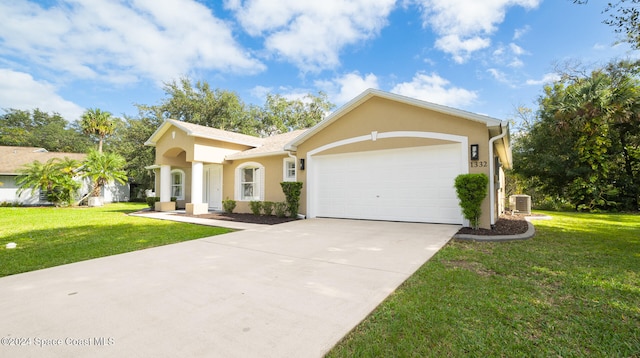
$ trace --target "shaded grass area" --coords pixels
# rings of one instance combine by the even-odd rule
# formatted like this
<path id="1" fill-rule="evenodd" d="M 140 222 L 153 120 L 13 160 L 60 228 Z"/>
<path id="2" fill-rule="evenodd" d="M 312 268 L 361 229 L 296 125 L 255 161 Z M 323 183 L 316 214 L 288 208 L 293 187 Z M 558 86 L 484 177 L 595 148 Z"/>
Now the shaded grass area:
<path id="1" fill-rule="evenodd" d="M 28 208 L 24 207 L 0 208 L 0 277 L 89 259 L 122 253 L 226 233 L 233 230 L 222 228 L 212 227 L 130 216 L 126 214 L 146 208 L 146 204 L 134 203 L 117 203 L 98 208 L 60 208 L 48 207 Z M 8 250 L 4 247 L 10 242 L 16 242 L 17 248 Z"/>
<path id="2" fill-rule="evenodd" d="M 329 353 L 328 357 L 431 357 L 454 356 L 489 357 L 547 357 L 551 356 L 640 357 L 640 215 L 557 213 L 553 212 L 551 221 L 535 221 L 536 238 L 526 241 L 494 243 L 452 241 L 422 267 Z"/>

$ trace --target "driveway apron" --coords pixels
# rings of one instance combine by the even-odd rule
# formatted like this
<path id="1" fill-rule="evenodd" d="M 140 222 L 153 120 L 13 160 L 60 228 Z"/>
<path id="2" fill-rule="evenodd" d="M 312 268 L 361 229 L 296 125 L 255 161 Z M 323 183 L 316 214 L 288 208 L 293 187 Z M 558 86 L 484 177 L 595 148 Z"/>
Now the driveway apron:
<path id="1" fill-rule="evenodd" d="M 124 254 L 0 278 L 0 356 L 26 357 L 321 357 L 446 243 L 460 227 L 455 225 L 444 225 L 331 219 L 310 219 L 257 228 Z"/>

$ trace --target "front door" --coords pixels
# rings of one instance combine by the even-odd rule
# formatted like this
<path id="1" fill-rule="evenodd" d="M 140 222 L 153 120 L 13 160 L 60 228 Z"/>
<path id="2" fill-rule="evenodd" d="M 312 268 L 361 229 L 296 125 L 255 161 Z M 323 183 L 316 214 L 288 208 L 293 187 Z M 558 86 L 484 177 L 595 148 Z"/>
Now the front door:
<path id="1" fill-rule="evenodd" d="M 209 209 L 214 210 L 222 210 L 222 165 L 218 164 L 210 164 L 203 167 L 203 186 L 204 202 L 208 203 Z"/>

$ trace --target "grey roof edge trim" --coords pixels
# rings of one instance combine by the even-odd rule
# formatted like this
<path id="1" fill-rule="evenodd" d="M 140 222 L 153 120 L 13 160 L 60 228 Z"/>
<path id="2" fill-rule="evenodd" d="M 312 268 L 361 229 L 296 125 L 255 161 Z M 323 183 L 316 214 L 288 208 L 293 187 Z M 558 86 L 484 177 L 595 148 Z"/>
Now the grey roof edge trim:
<path id="1" fill-rule="evenodd" d="M 157 142 L 157 138 L 164 134 L 168 129 L 172 125 L 185 132 L 188 136 L 216 140 L 231 143 L 255 147 L 261 147 L 259 143 L 263 141 L 263 138 L 255 137 L 254 140 L 252 136 L 235 133 L 236 135 L 251 137 L 252 139 L 243 140 L 238 138 L 228 138 L 221 136 L 212 135 L 194 131 L 182 125 L 180 121 L 173 119 L 167 118 L 158 128 L 144 144 L 148 146 L 155 146 Z"/>
<path id="2" fill-rule="evenodd" d="M 446 106 L 401 95 L 371 88 L 369 88 L 328 116 L 309 130 L 285 145 L 285 150 L 296 151 L 298 146 L 312 136 L 345 114 L 349 112 L 365 101 L 373 97 L 378 97 L 399 102 L 442 113 L 459 117 L 486 124 L 489 127 L 500 126 L 504 121 L 491 117 Z"/>

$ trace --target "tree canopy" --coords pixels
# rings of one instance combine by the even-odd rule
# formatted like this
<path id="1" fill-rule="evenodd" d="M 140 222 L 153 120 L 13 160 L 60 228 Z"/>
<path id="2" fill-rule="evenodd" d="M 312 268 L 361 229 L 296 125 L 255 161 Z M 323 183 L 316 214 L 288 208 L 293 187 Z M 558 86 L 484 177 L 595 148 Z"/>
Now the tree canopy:
<path id="1" fill-rule="evenodd" d="M 616 2 L 608 2 L 602 13 L 606 13 L 610 16 L 602 22 L 613 27 L 615 32 L 623 35 L 623 41 L 631 44 L 636 49 L 640 49 L 640 0 L 619 0 Z M 588 3 L 588 0 L 573 0 L 574 3 L 580 4 L 584 4 Z"/>
<path id="2" fill-rule="evenodd" d="M 520 137 L 514 149 L 514 171 L 522 178 L 535 181 L 543 194 L 567 199 L 576 209 L 583 210 L 608 209 L 637 210 L 639 205 L 640 163 L 640 71 L 637 63 L 619 62 L 594 71 L 586 76 L 564 76 L 562 80 L 544 88 L 544 95 L 540 98 L 537 118 L 529 130 Z"/>
<path id="3" fill-rule="evenodd" d="M 115 122 L 110 112 L 104 111 L 97 108 L 92 108 L 86 110 L 81 117 L 80 126 L 85 134 L 94 135 L 98 137 L 98 152 L 102 152 L 103 148 L 103 142 L 106 136 L 113 134 L 115 130 Z"/>
<path id="4" fill-rule="evenodd" d="M 326 94 L 320 92 L 316 95 L 308 94 L 302 98 L 296 99 L 288 99 L 280 95 L 267 94 L 264 106 L 246 105 L 235 92 L 219 89 L 212 89 L 206 81 L 198 81 L 193 84 L 191 80 L 186 77 L 179 80 L 166 83 L 164 87 L 166 97 L 156 105 L 137 105 L 142 117 L 152 118 L 157 123 L 168 118 L 250 135 L 267 136 L 286 132 L 297 129 L 310 127 L 322 120 L 325 114 L 335 107 L 328 100 Z"/>
<path id="5" fill-rule="evenodd" d="M 13 109 L 6 109 L 4 114 L 0 116 L 0 145 L 11 146 L 23 146 L 42 147 L 49 151 L 64 152 L 86 152 L 91 145 L 91 141 L 76 128 L 73 123 L 69 123 L 58 113 L 49 113 L 36 109 L 29 111 Z"/>

